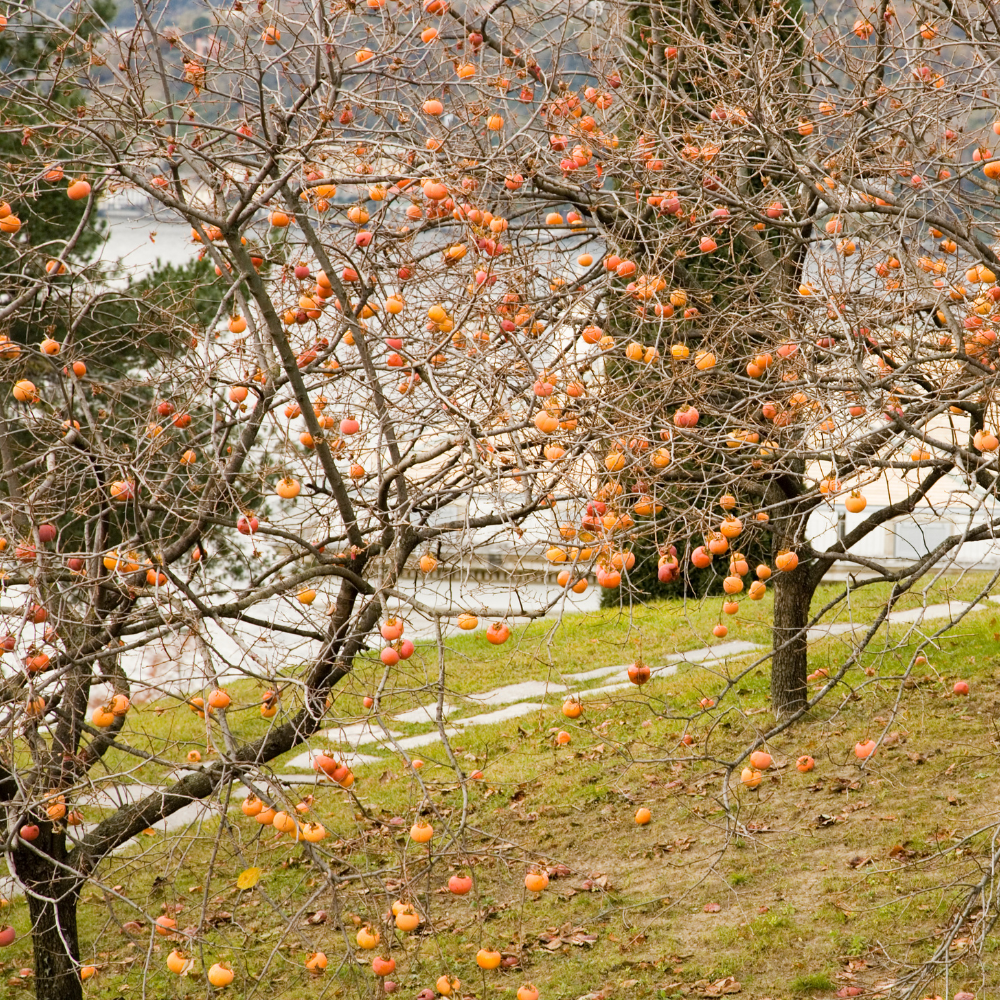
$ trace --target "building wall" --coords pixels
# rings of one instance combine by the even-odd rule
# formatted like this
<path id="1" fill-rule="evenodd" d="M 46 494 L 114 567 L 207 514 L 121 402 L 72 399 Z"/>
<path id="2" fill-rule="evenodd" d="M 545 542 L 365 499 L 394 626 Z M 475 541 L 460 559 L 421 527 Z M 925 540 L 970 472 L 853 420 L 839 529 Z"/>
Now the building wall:
<path id="1" fill-rule="evenodd" d="M 924 555 L 953 534 L 964 532 L 985 522 L 987 518 L 985 510 L 971 511 L 966 504 L 921 507 L 910 517 L 896 519 L 877 527 L 849 551 L 875 560 L 892 569 L 901 568 Z M 816 550 L 821 551 L 835 544 L 839 536 L 848 534 L 862 521 L 881 506 L 870 503 L 861 514 L 848 513 L 843 505 L 835 501 L 828 506 L 813 513 L 808 525 L 807 538 Z M 1000 537 L 993 539 L 960 544 L 938 565 L 939 569 L 950 564 L 955 571 L 973 569 L 993 569 L 1000 565 Z M 849 572 L 868 577 L 872 572 L 857 564 L 840 561 L 831 568 L 828 578 L 844 578 Z"/>

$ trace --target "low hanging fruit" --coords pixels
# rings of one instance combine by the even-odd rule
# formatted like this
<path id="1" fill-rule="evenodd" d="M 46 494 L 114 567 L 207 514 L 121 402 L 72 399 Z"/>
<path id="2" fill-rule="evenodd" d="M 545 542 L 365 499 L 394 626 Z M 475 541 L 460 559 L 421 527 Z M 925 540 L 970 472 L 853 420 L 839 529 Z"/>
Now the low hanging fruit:
<path id="1" fill-rule="evenodd" d="M 798 566 L 799 560 L 795 552 L 788 550 L 782 550 L 775 559 L 775 564 L 780 571 L 784 572 L 791 572 Z"/>
<path id="2" fill-rule="evenodd" d="M 72 200 L 76 201 L 86 199 L 91 193 L 91 185 L 86 180 L 78 179 L 69 183 L 67 190 L 67 196 Z"/>
<path id="3" fill-rule="evenodd" d="M 505 643 L 510 636 L 511 631 L 508 625 L 504 622 L 495 622 L 490 625 L 486 631 L 486 637 L 489 644 L 498 645 Z"/>
<path id="4" fill-rule="evenodd" d="M 13 387 L 12 393 L 16 401 L 23 403 L 33 403 L 38 401 L 40 397 L 34 383 L 25 379 L 16 382 Z"/>
<path id="5" fill-rule="evenodd" d="M 227 692 L 221 689 L 215 689 L 210 694 L 208 700 L 210 707 L 217 709 L 227 709 L 231 703 L 231 698 Z"/>
<path id="6" fill-rule="evenodd" d="M 242 812 L 249 817 L 256 817 L 264 808 L 264 804 L 259 797 L 252 793 L 250 793 L 241 805 Z"/>
<path id="7" fill-rule="evenodd" d="M 570 698 L 562 704 L 562 714 L 566 717 L 572 719 L 576 719 L 582 714 L 583 708 L 578 699 Z"/>
<path id="8" fill-rule="evenodd" d="M 278 696 L 272 691 L 266 691 L 262 697 L 262 701 L 260 711 L 261 716 L 265 718 L 271 718 L 276 715 L 278 708 Z"/>
<path id="9" fill-rule="evenodd" d="M 166 962 L 168 970 L 178 975 L 183 975 L 193 968 L 193 961 L 188 957 L 186 953 L 179 949 L 174 949 L 169 954 Z"/>
<path id="10" fill-rule="evenodd" d="M 415 931 L 419 926 L 422 920 L 413 907 L 408 905 L 400 909 L 395 916 L 395 925 L 397 929 L 405 933 Z"/>
<path id="11" fill-rule="evenodd" d="M 372 950 L 379 944 L 381 937 L 379 932 L 366 924 L 359 929 L 356 936 L 356 941 L 359 947 L 365 950 Z"/>
<path id="12" fill-rule="evenodd" d="M 650 679 L 651 673 L 650 668 L 640 661 L 637 661 L 628 667 L 627 671 L 628 679 L 635 685 L 640 686 L 646 683 Z"/>
<path id="13" fill-rule="evenodd" d="M 845 507 L 849 513 L 859 513 L 863 511 L 867 505 L 867 500 L 859 491 L 855 490 L 845 499 Z"/>

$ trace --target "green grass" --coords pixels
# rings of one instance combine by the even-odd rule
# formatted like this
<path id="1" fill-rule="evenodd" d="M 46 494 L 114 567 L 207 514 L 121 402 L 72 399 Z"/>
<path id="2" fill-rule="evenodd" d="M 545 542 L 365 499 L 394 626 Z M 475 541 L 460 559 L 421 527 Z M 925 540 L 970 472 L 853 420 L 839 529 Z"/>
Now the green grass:
<path id="1" fill-rule="evenodd" d="M 581 718 L 566 719 L 556 693 L 538 713 L 459 733 L 451 743 L 463 770 L 483 769 L 486 780 L 467 785 L 468 827 L 459 828 L 464 792 L 441 746 L 419 748 L 425 767 L 416 775 L 393 752 L 357 769 L 356 797 L 328 784 L 282 791 L 288 807 L 311 791 L 313 815 L 330 831 L 316 866 L 297 844 L 244 817 L 237 806 L 179 834 L 144 836 L 104 864 L 80 904 L 84 956 L 101 970 L 86 989 L 92 997 L 149 996 L 165 1000 L 206 995 L 204 979 L 175 977 L 164 969 L 170 942 L 149 935 L 149 920 L 179 905 L 178 924 L 198 927 L 197 969 L 225 957 L 237 971 L 234 997 L 373 996 L 371 971 L 348 952 L 359 923 L 372 921 L 391 945 L 402 995 L 411 997 L 446 972 L 463 980 L 463 993 L 510 998 L 525 979 L 535 982 L 545 1000 L 592 994 L 663 997 L 690 995 L 694 983 L 734 975 L 752 1000 L 821 994 L 839 988 L 851 961 L 858 985 L 873 985 L 930 955 L 939 929 L 990 851 L 989 832 L 942 856 L 960 838 L 995 821 L 997 616 L 990 610 L 970 615 L 901 689 L 897 678 L 921 636 L 880 638 L 817 711 L 768 746 L 776 764 L 755 792 L 733 783 L 729 792 L 741 828 L 727 831 L 718 768 L 769 726 L 767 666 L 747 674 L 727 700 L 705 712 L 697 703 L 749 660 L 710 670 L 690 667 L 645 685 L 585 700 Z M 448 641 L 448 698 L 466 714 L 480 711 L 461 696 L 530 677 L 558 683 L 565 674 L 628 661 L 639 651 L 654 666 L 668 653 L 702 645 L 719 611 L 715 600 L 699 606 L 673 603 L 580 616 L 553 633 L 550 623 L 534 623 L 501 648 L 466 634 Z M 125 736 L 134 746 L 174 762 L 220 736 L 179 702 L 163 699 L 130 712 Z M 436 700 L 437 658 L 423 645 L 386 688 L 384 717 Z M 383 667 L 367 658 L 336 694 L 330 715 L 340 723 L 366 717 L 361 698 L 376 687 Z M 239 682 L 228 718 L 241 739 L 261 733 L 260 684 Z M 382 918 L 397 897 L 415 902 L 433 933 L 395 934 Z M 141 781 L 168 780 L 177 764 L 143 763 L 115 750 L 106 757 L 107 778 L 127 768 Z M 1000 991 L 1000 974 L 988 950 L 985 968 L 960 960 L 952 971 L 951 991 L 983 978 L 988 995 Z M 767 602 L 746 603 L 729 637 L 766 641 Z M 4 957 L 7 970 L 29 964 L 27 908 L 16 899 L 8 912 L 21 937 Z M 571 869 L 535 899 L 523 889 L 524 874 L 531 865 L 557 863 Z M 473 958 L 483 944 L 521 956 L 522 969 L 482 974 Z M 899 735 L 862 771 L 852 752 L 855 741 L 886 729 Z M 405 832 L 421 808 L 435 827 L 433 867 L 426 870 L 427 851 L 410 843 Z M 830 638 L 811 647 L 811 667 L 839 664 L 846 641 Z M 929 600 L 969 599 L 981 580 L 940 584 Z M 596 935 L 596 940 L 543 948 L 538 936 L 563 929 Z M 440 890 L 456 870 L 472 872 L 476 889 L 461 899 Z M 322 980 L 305 974 L 304 955 L 318 947 L 331 958 Z M 239 891 L 235 877 L 250 865 L 263 870 L 258 888 Z M 856 618 L 873 615 L 879 588 L 870 588 L 854 604 Z M 816 757 L 816 771 L 800 775 L 793 763 L 804 752 Z M 639 804 L 651 808 L 653 822 L 638 828 L 632 819 Z M 970 680 L 971 698 L 951 695 L 957 677 Z M 135 939 L 119 929 L 132 918 L 146 926 Z M 572 736 L 568 747 L 553 745 L 559 728 Z M 283 699 L 283 712 L 296 707 L 292 687 Z M 391 723 L 406 735 L 430 728 Z M 306 913 L 327 912 L 325 922 L 308 923 Z M 691 748 L 678 742 L 685 730 L 695 738 Z"/>
<path id="2" fill-rule="evenodd" d="M 834 982 L 827 973 L 809 973 L 796 976 L 788 986 L 793 994 L 811 994 L 822 991 L 834 990 L 836 987 Z"/>

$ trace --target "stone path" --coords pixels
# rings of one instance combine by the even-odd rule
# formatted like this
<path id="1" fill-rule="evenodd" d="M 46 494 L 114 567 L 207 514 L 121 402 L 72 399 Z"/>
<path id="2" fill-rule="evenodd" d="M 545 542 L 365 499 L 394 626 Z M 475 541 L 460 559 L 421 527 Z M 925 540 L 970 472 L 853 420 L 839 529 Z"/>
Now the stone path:
<path id="1" fill-rule="evenodd" d="M 453 701 L 443 703 L 442 718 L 449 721 L 444 731 L 449 739 L 468 733 L 472 727 L 498 724 L 524 716 L 557 708 L 567 693 L 581 699 L 600 697 L 632 687 L 627 678 L 628 663 L 561 675 L 560 682 L 525 681 L 462 697 L 461 703 Z M 278 778 L 287 784 L 313 784 L 312 759 L 321 750 L 332 749 L 351 769 L 368 764 L 397 764 L 400 750 L 406 753 L 439 744 L 441 739 L 437 724 L 438 706 L 436 702 L 394 715 L 391 721 L 409 726 L 427 727 L 427 731 L 410 735 L 382 727 L 377 720 L 371 719 L 326 730 L 312 741 L 310 748 L 286 762 L 285 767 L 300 773 L 285 773 Z M 727 660 L 743 658 L 765 648 L 743 640 L 732 640 L 666 656 L 661 665 L 650 668 L 653 676 L 664 677 L 674 675 L 682 664 L 703 666 L 724 664 Z M 939 622 L 972 609 L 973 613 L 990 609 L 987 603 L 948 602 L 889 614 L 888 622 L 917 629 L 924 623 Z M 156 825 L 157 833 L 185 828 L 209 820 L 218 809 L 218 803 L 194 803 Z M 110 806 L 125 804 L 154 790 L 151 786 L 135 785 L 111 787 L 82 800 L 83 804 Z M 863 623 L 835 622 L 810 629 L 807 637 L 810 642 L 867 630 Z M 18 891 L 8 878 L 0 877 L 0 895 L 10 896 Z M 232 794 L 236 800 L 248 793 L 243 786 L 235 785 Z M 76 828 L 76 837 L 88 831 L 89 825 Z M 1000 594 L 989 597 L 990 603 L 1000 603 Z"/>
<path id="2" fill-rule="evenodd" d="M 600 697 L 632 687 L 627 677 L 628 663 L 561 675 L 558 682 L 530 681 L 513 684 L 464 697 L 461 702 L 445 701 L 441 707 L 442 718 L 448 720 L 447 737 L 468 733 L 471 727 L 497 724 L 557 707 L 568 693 L 581 699 Z M 398 734 L 362 723 L 328 731 L 315 741 L 315 747 L 286 762 L 288 768 L 310 770 L 314 753 L 331 746 L 340 754 L 359 745 L 359 733 L 372 747 L 372 752 L 382 751 L 389 754 L 435 746 L 440 740 L 437 724 L 438 704 L 434 702 L 392 716 L 393 722 L 430 727 L 426 733 L 400 738 Z M 667 655 L 661 665 L 651 667 L 652 676 L 663 677 L 674 675 L 681 665 L 718 666 L 763 650 L 763 646 L 743 640 L 729 640 L 701 648 Z M 888 622 L 917 628 L 923 623 L 952 619 L 971 608 L 975 612 L 988 609 L 986 604 L 971 605 L 964 602 L 947 602 L 889 614 Z M 833 622 L 808 630 L 809 642 L 866 631 L 865 623 Z M 351 765 L 351 761 L 369 762 L 391 758 L 356 755 L 343 757 Z M 464 713 L 479 706 L 504 706 L 488 712 Z M 1000 603 L 1000 594 L 989 600 Z"/>

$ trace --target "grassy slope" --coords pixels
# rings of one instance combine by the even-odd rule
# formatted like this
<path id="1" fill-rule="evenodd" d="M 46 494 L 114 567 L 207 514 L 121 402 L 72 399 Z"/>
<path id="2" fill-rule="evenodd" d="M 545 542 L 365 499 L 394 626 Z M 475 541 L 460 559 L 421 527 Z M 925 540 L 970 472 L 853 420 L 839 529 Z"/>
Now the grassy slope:
<path id="1" fill-rule="evenodd" d="M 302 849 L 231 810 L 224 826 L 215 817 L 181 835 L 151 835 L 108 862 L 81 906 L 84 953 L 101 967 L 88 989 L 92 996 L 204 997 L 204 979 L 175 977 L 163 970 L 168 943 L 149 934 L 149 919 L 179 904 L 179 926 L 196 925 L 202 905 L 216 926 L 203 928 L 199 967 L 227 957 L 237 970 L 235 996 L 372 996 L 372 974 L 346 954 L 356 920 L 379 922 L 393 898 L 412 898 L 435 931 L 392 940 L 402 996 L 412 996 L 446 971 L 463 979 L 463 993 L 509 995 L 530 978 L 544 997 L 697 995 L 696 982 L 736 975 L 747 997 L 829 996 L 846 984 L 882 984 L 927 955 L 960 889 L 942 888 L 978 881 L 989 834 L 958 845 L 961 838 L 995 821 L 997 617 L 991 608 L 963 621 L 901 690 L 897 678 L 915 648 L 899 626 L 848 675 L 854 693 L 843 687 L 809 720 L 784 733 L 769 748 L 777 764 L 757 791 L 731 785 L 743 830 L 729 837 L 725 827 L 718 766 L 768 724 L 765 669 L 753 671 L 723 705 L 702 714 L 697 700 L 721 687 L 718 675 L 693 667 L 645 686 L 587 700 L 584 716 L 572 722 L 559 715 L 557 696 L 543 712 L 461 734 L 452 743 L 463 768 L 483 767 L 487 780 L 469 785 L 469 828 L 457 831 L 463 796 L 441 745 L 417 750 L 427 763 L 417 778 L 393 756 L 358 769 L 357 797 L 323 786 L 313 810 L 331 832 L 321 860 L 343 879 L 334 892 L 322 871 L 303 861 Z M 702 646 L 718 613 L 715 601 L 703 608 L 666 604 L 636 610 L 631 621 L 608 612 L 587 616 L 553 633 L 545 622 L 533 625 L 498 650 L 465 635 L 449 643 L 449 698 L 528 678 L 558 682 L 562 674 L 631 660 L 638 645 L 650 664 L 676 649 Z M 130 715 L 130 740 L 174 760 L 206 742 L 204 724 L 184 708 L 163 701 Z M 431 700 L 438 665 L 427 649 L 396 675 L 383 703 L 388 715 Z M 961 960 L 950 982 L 997 996 L 1000 976 L 991 948 L 981 961 Z M 333 705 L 338 718 L 361 717 L 360 696 L 376 685 L 381 667 L 364 662 Z M 428 874 L 425 850 L 408 843 L 404 832 L 422 805 L 435 826 L 436 863 Z M 256 690 L 238 685 L 232 725 L 241 735 L 261 731 Z M 520 956 L 524 970 L 481 974 L 473 955 L 483 943 Z M 767 606 L 747 603 L 729 638 L 766 639 Z M 896 734 L 864 771 L 850 752 L 855 742 L 886 727 Z M 569 867 L 536 899 L 523 889 L 524 872 L 535 863 Z M 30 964 L 24 901 L 9 910 L 22 937 L 5 957 L 8 969 Z M 453 869 L 473 871 L 477 888 L 461 900 L 440 891 Z M 583 928 L 597 940 L 542 947 L 540 933 Z M 323 979 L 311 980 L 301 966 L 311 948 L 323 948 L 332 965 Z M 813 666 L 838 663 L 845 640 L 831 639 L 813 646 Z M 264 871 L 258 890 L 236 889 L 236 874 L 252 864 Z M 933 599 L 972 597 L 976 581 L 969 580 Z M 800 775 L 793 763 L 802 752 L 816 757 L 816 771 Z M 954 698 L 950 689 L 958 676 L 971 681 L 971 698 Z M 652 823 L 637 828 L 632 817 L 639 804 L 652 809 Z M 131 918 L 147 926 L 134 940 L 118 928 Z M 137 913 L 104 891 L 112 887 L 141 904 Z M 871 615 L 875 591 L 855 605 L 855 617 Z M 168 769 L 144 764 L 142 778 L 159 781 Z M 571 733 L 569 747 L 552 746 L 558 727 Z M 304 915 L 325 909 L 326 923 L 310 925 Z M 689 750 L 677 740 L 686 726 L 696 739 Z M 151 986 L 140 986 L 147 959 Z M 407 734 L 426 728 L 392 725 Z"/>

